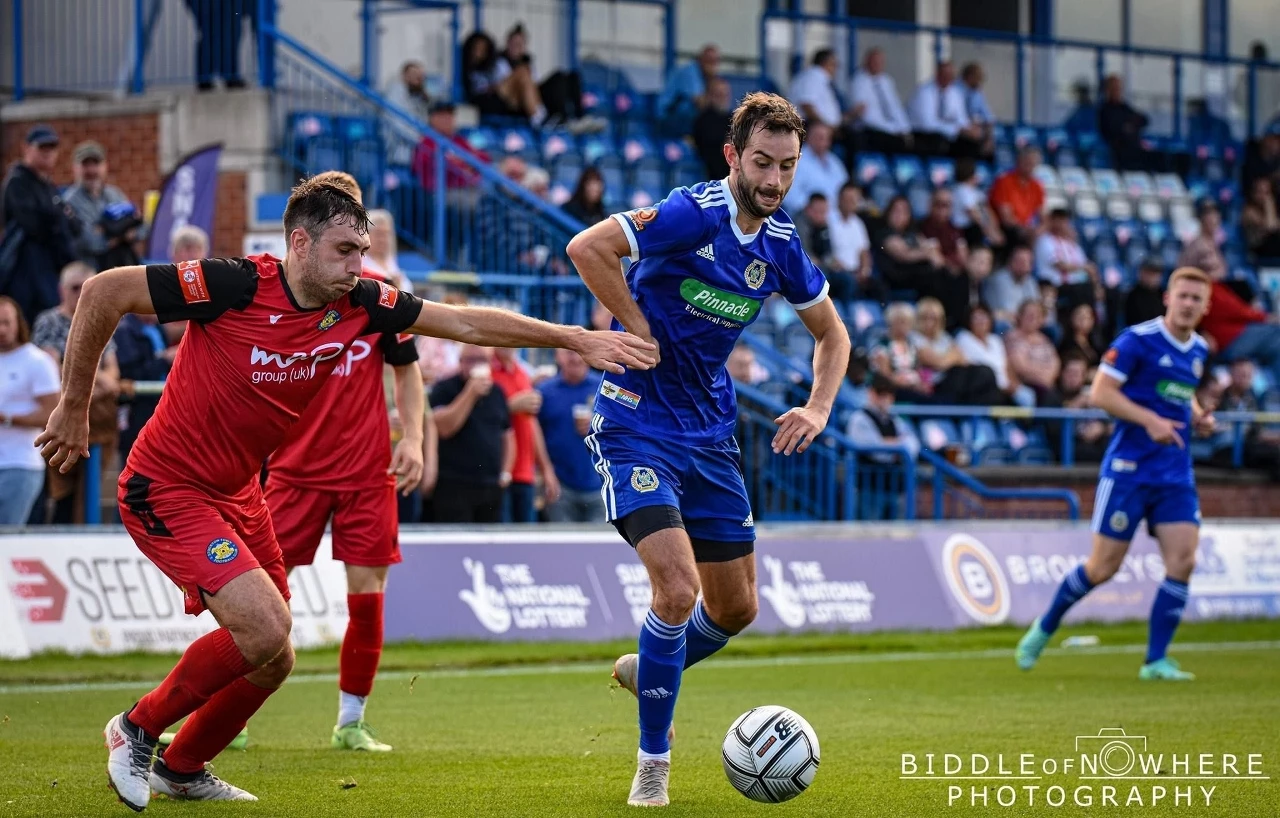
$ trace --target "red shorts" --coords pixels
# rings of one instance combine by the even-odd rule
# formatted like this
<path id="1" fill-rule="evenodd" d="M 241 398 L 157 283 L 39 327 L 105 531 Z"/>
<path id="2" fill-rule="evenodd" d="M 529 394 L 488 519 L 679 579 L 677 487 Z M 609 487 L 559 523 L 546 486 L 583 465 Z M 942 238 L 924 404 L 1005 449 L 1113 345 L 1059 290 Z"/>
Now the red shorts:
<path id="1" fill-rule="evenodd" d="M 118 505 L 123 523 L 142 553 L 183 591 L 186 612 L 195 616 L 207 608 L 202 594 L 214 595 L 233 578 L 259 567 L 265 570 L 286 601 L 291 597 L 283 558 L 273 530 L 270 514 L 256 482 L 246 497 L 235 502 L 213 496 L 191 485 L 158 482 L 125 468 L 118 479 Z"/>
<path id="2" fill-rule="evenodd" d="M 266 500 L 287 567 L 312 564 L 326 526 L 332 516 L 332 544 L 333 558 L 348 565 L 380 567 L 401 562 L 398 538 L 398 508 L 394 478 L 389 476 L 385 484 L 359 490 L 333 491 L 295 487 L 276 477 L 269 470 L 266 488 Z"/>

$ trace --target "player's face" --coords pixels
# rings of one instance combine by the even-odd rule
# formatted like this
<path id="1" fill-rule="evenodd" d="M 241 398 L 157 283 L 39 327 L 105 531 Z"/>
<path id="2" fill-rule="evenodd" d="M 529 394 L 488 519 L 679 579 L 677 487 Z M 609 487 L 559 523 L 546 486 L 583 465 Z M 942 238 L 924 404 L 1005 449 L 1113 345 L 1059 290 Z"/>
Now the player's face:
<path id="1" fill-rule="evenodd" d="M 747 215 L 755 219 L 764 219 L 774 214 L 780 207 L 792 184 L 800 151 L 799 139 L 796 134 L 787 132 L 777 133 L 759 128 L 749 139 L 741 156 L 730 146 L 728 152 L 731 171 L 737 175 L 733 183 L 738 204 Z"/>
<path id="2" fill-rule="evenodd" d="M 368 250 L 370 242 L 368 236 L 358 231 L 353 225 L 337 224 L 329 226 L 315 241 L 310 242 L 304 262 L 301 282 L 310 302 L 329 303 L 338 299 L 354 288 L 360 276 L 363 254 Z"/>
<path id="3" fill-rule="evenodd" d="M 1202 282 L 1184 279 L 1176 282 L 1165 294 L 1165 303 L 1171 327 L 1176 330 L 1187 332 L 1194 330 L 1209 307 L 1210 287 Z"/>

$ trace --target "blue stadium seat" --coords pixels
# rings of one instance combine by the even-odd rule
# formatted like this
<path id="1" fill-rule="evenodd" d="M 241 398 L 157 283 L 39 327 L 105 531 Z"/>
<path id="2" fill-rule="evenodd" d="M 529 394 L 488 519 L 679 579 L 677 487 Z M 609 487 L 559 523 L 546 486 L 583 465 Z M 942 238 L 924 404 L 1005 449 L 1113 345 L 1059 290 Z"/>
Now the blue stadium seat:
<path id="1" fill-rule="evenodd" d="M 1032 146 L 1042 148 L 1041 135 L 1037 128 L 1030 126 L 1022 126 L 1016 128 L 1013 133 L 1013 146 L 1015 150 L 1020 150 L 1025 147 Z"/>
<path id="2" fill-rule="evenodd" d="M 550 162 L 567 153 L 575 153 L 579 150 L 577 137 L 566 131 L 552 131 L 542 133 L 541 151 L 544 162 Z"/>
<path id="3" fill-rule="evenodd" d="M 815 345 L 815 341 L 805 324 L 797 322 L 788 325 L 782 329 L 782 342 L 781 351 L 791 357 L 806 361 L 811 360 Z"/>
<path id="4" fill-rule="evenodd" d="M 1068 196 L 1076 196 L 1082 193 L 1091 193 L 1094 189 L 1092 181 L 1085 169 L 1078 167 L 1060 167 L 1058 176 L 1062 190 Z"/>
<path id="5" fill-rule="evenodd" d="M 514 155 L 535 163 L 539 161 L 539 150 L 537 138 L 533 131 L 527 128 L 509 128 L 500 133 L 500 142 L 494 147 L 498 153 L 509 156 Z"/>
<path id="6" fill-rule="evenodd" d="M 620 157 L 612 154 L 601 158 L 596 164 L 602 175 L 605 184 L 606 194 L 617 197 L 620 201 L 626 192 L 626 181 Z"/>
<path id="7" fill-rule="evenodd" d="M 885 156 L 877 153 L 859 153 L 856 160 L 854 177 L 856 182 L 865 187 L 869 186 L 879 178 L 889 176 L 889 165 Z"/>
<path id="8" fill-rule="evenodd" d="M 1100 268 L 1117 265 L 1120 263 L 1120 252 L 1112 238 L 1104 235 L 1098 238 L 1092 248 L 1092 258 L 1095 264 Z"/>
<path id="9" fill-rule="evenodd" d="M 993 169 L 989 163 L 983 162 L 978 162 L 975 168 L 975 180 L 980 188 L 985 190 L 995 178 Z"/>
<path id="10" fill-rule="evenodd" d="M 552 185 L 564 185 L 571 190 L 575 189 L 585 165 L 582 156 L 576 151 L 560 155 L 551 166 Z"/>
<path id="11" fill-rule="evenodd" d="M 871 183 L 868 192 L 868 196 L 882 212 L 892 198 L 898 194 L 898 188 L 888 175 L 883 175 L 878 177 Z"/>
<path id="12" fill-rule="evenodd" d="M 860 333 L 884 323 L 883 309 L 878 302 L 869 300 L 859 300 L 852 303 L 849 312 L 849 320 Z"/>
<path id="13" fill-rule="evenodd" d="M 917 219 L 923 219 L 929 215 L 932 191 L 923 179 L 918 179 L 907 186 L 905 194 L 910 205 L 913 216 Z"/>
<path id="14" fill-rule="evenodd" d="M 582 139 L 581 143 L 584 159 L 589 164 L 595 164 L 608 155 L 616 157 L 617 152 L 612 139 L 603 134 L 593 134 Z"/>
<path id="15" fill-rule="evenodd" d="M 961 436 L 954 422 L 945 418 L 927 418 L 920 421 L 918 425 L 918 435 L 921 442 L 924 447 L 934 451 L 942 450 L 948 446 L 962 443 Z"/>
<path id="16" fill-rule="evenodd" d="M 1176 235 L 1170 235 L 1163 240 L 1159 247 L 1158 256 L 1162 265 L 1167 269 L 1172 269 L 1176 267 L 1182 250 L 1181 242 Z"/>
<path id="17" fill-rule="evenodd" d="M 386 152 L 380 139 L 375 136 L 348 141 L 346 145 L 346 162 L 343 166 L 356 178 L 366 196 L 373 198 L 373 192 L 382 187 Z"/>
<path id="18" fill-rule="evenodd" d="M 660 191 L 658 200 L 665 197 L 666 191 L 670 189 L 666 184 L 666 168 L 662 161 L 656 156 L 648 156 L 635 163 L 630 170 L 630 184 L 635 187 L 645 189 L 649 191 Z"/>
<path id="19" fill-rule="evenodd" d="M 332 136 L 310 138 L 302 146 L 303 151 L 302 155 L 303 171 L 309 176 L 326 171 L 344 167 L 345 163 L 344 150 L 344 143 L 338 137 Z"/>
<path id="20" fill-rule="evenodd" d="M 1061 152 L 1065 149 L 1074 151 L 1069 133 L 1062 127 L 1051 127 L 1045 131 L 1043 145 L 1046 155 L 1051 163 L 1057 164 Z"/>
<path id="21" fill-rule="evenodd" d="M 668 163 L 673 164 L 697 158 L 685 141 L 671 140 L 663 142 L 660 149 L 663 160 Z"/>
<path id="22" fill-rule="evenodd" d="M 1012 465 L 1015 461 L 1015 453 L 1007 447 L 999 445 L 993 445 L 974 452 L 972 462 L 976 466 Z"/>
<path id="23" fill-rule="evenodd" d="M 379 130 L 377 118 L 371 117 L 341 116 L 343 117 L 335 117 L 335 123 L 337 134 L 342 138 L 349 141 L 360 140 L 377 139 Z"/>
<path id="24" fill-rule="evenodd" d="M 700 160 L 690 159 L 681 162 L 673 167 L 674 174 L 667 187 L 671 189 L 678 187 L 689 187 L 706 180 L 706 168 Z"/>
<path id="25" fill-rule="evenodd" d="M 894 178 L 900 187 L 905 187 L 919 180 L 926 180 L 924 166 L 919 158 L 912 156 L 900 156 L 896 157 L 893 164 Z"/>
<path id="26" fill-rule="evenodd" d="M 628 164 L 633 164 L 649 158 L 657 158 L 657 153 L 655 145 L 647 136 L 636 135 L 627 137 L 622 144 L 622 154 L 624 161 Z"/>
<path id="27" fill-rule="evenodd" d="M 1008 143 L 999 143 L 995 146 L 994 159 L 995 168 L 997 173 L 1002 173 L 1013 168 L 1016 163 L 1016 153 L 1014 147 Z"/>
<path id="28" fill-rule="evenodd" d="M 927 170 L 929 182 L 934 188 L 945 187 L 953 184 L 955 165 L 953 160 L 944 158 L 929 159 Z"/>

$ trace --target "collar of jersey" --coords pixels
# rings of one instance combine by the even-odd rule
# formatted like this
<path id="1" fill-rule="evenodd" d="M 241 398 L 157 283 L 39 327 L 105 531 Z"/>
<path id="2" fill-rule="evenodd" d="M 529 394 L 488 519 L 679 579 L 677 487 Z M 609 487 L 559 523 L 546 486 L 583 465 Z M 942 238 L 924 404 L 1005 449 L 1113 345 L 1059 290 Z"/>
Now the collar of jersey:
<path id="1" fill-rule="evenodd" d="M 1181 352 L 1185 353 L 1193 347 L 1195 342 L 1195 333 L 1193 332 L 1186 342 L 1181 342 L 1169 331 L 1164 318 L 1153 319 L 1157 322 L 1159 330 L 1168 342 Z"/>
<path id="2" fill-rule="evenodd" d="M 720 183 L 724 191 L 730 218 L 730 224 L 734 234 L 740 244 L 744 246 L 754 241 L 763 227 L 763 221 L 761 227 L 753 234 L 744 234 L 735 219 L 738 214 L 738 206 L 729 182 L 729 178 L 725 177 Z"/>
<path id="3" fill-rule="evenodd" d="M 287 298 L 291 305 L 297 312 L 304 313 L 315 312 L 325 308 L 328 305 L 322 305 L 316 308 L 304 308 L 299 305 L 288 283 L 283 266 L 282 262 L 277 261 L 278 273 L 282 288 L 285 293 Z"/>

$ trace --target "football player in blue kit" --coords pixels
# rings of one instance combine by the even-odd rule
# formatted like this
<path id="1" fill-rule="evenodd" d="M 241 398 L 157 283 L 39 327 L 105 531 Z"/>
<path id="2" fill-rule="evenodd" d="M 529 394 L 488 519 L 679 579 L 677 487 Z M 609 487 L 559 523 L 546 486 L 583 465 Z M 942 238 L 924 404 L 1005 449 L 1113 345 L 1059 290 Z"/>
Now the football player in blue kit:
<path id="1" fill-rule="evenodd" d="M 607 517 L 645 563 L 651 581 L 652 605 L 639 636 L 639 652 L 617 660 L 613 676 L 639 699 L 640 742 L 637 769 L 628 803 L 637 806 L 667 806 L 672 721 L 683 670 L 717 651 L 753 620 L 757 610 L 754 524 L 735 440 L 736 401 L 726 362 L 745 326 L 756 319 L 766 299 L 776 292 L 791 304 L 816 340 L 813 387 L 807 404 L 779 416 L 772 451 L 786 455 L 804 452 L 825 428 L 851 351 L 848 335 L 828 294 L 828 282 L 803 251 L 794 224 L 779 207 L 792 184 L 805 133 L 801 118 L 791 103 L 773 94 L 753 93 L 734 111 L 724 153 L 731 170 L 728 178 L 674 190 L 656 206 L 615 215 L 577 235 L 567 250 L 586 284 L 615 317 L 614 329 L 625 329 L 658 345 L 659 364 L 651 371 L 632 370 L 602 379 L 587 442 L 601 478 Z M 620 271 L 624 257 L 633 262 L 625 276 Z"/>
<path id="2" fill-rule="evenodd" d="M 1166 315 L 1125 329 L 1104 356 L 1091 390 L 1092 403 L 1116 418 L 1115 430 L 1103 459 L 1092 521 L 1093 545 L 1090 558 L 1065 576 L 1048 610 L 1033 623 L 1016 648 L 1016 662 L 1024 671 L 1032 668 L 1069 607 L 1118 571 L 1140 521 L 1146 519 L 1148 531 L 1158 540 L 1166 575 L 1155 596 L 1150 618 L 1148 650 L 1138 678 L 1145 680 L 1193 680 L 1195 675 L 1182 670 L 1166 653 L 1185 607 L 1199 539 L 1200 510 L 1188 444 L 1189 433 L 1211 434 L 1215 421 L 1194 399 L 1209 351 L 1205 340 L 1193 331 L 1209 306 L 1211 279 L 1197 268 L 1180 268 L 1171 275 L 1165 295 Z"/>

